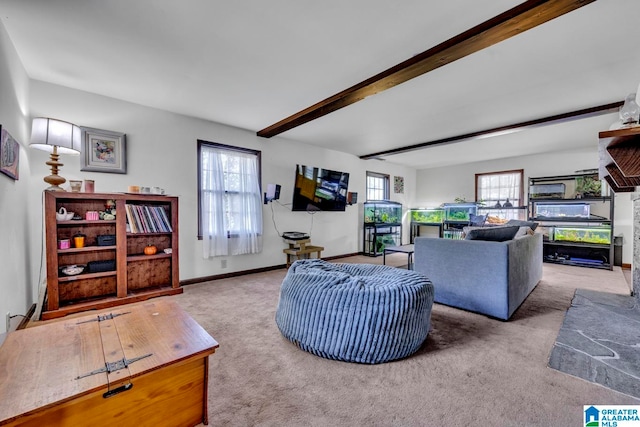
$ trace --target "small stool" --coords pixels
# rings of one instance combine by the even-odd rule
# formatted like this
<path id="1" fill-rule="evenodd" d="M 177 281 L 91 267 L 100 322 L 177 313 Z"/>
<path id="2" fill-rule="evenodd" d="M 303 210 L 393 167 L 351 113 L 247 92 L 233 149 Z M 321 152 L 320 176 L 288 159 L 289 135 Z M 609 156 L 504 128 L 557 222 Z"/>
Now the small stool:
<path id="1" fill-rule="evenodd" d="M 320 259 L 321 257 L 321 253 L 325 248 L 320 246 L 307 245 L 310 243 L 310 239 L 305 239 L 301 240 L 287 240 L 288 245 L 289 243 L 289 248 L 283 249 L 283 253 L 287 255 L 286 265 L 287 269 L 290 267 L 293 262 L 299 259 L 309 259 L 311 254 L 315 253 L 317 258 Z"/>

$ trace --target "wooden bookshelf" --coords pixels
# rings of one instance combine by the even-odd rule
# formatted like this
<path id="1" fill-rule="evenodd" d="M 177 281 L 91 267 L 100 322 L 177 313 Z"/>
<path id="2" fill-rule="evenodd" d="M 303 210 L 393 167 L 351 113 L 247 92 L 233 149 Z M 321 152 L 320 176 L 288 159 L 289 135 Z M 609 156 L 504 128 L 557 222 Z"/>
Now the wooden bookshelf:
<path id="1" fill-rule="evenodd" d="M 47 270 L 47 295 L 42 314 L 43 320 L 59 317 L 72 313 L 93 309 L 106 308 L 159 296 L 181 293 L 179 276 L 178 197 L 156 195 L 139 195 L 119 193 L 82 193 L 45 191 L 46 256 Z M 127 204 L 158 213 L 161 208 L 165 214 L 162 232 L 143 232 L 131 233 L 125 208 Z M 105 211 L 107 199 L 115 201 L 116 220 L 85 220 L 88 211 Z M 57 222 L 56 214 L 62 206 L 82 219 Z M 81 274 L 67 276 L 60 269 L 70 265 L 86 266 Z M 115 235 L 115 245 L 99 246 L 97 240 L 100 235 Z M 87 265 L 105 264 L 112 261 L 113 269 L 88 272 Z M 85 247 L 73 248 L 73 236 L 78 234 L 85 235 Z M 72 248 L 59 249 L 58 241 L 62 239 L 70 239 Z M 155 245 L 158 251 L 153 255 L 144 255 L 144 246 Z M 171 249 L 170 253 L 165 253 L 163 249 Z"/>

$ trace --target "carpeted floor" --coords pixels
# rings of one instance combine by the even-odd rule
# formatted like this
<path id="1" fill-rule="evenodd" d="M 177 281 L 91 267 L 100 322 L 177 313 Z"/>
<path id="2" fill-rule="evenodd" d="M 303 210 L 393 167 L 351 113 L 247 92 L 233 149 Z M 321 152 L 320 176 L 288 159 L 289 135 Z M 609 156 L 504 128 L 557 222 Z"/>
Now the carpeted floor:
<path id="1" fill-rule="evenodd" d="M 640 400 L 546 367 L 549 355 L 576 287 L 628 295 L 629 288 L 620 270 L 609 271 L 545 264 L 543 279 L 509 322 L 505 322 L 437 304 L 433 307 L 431 332 L 420 350 L 408 359 L 377 365 L 364 365 L 328 360 L 302 351 L 282 337 L 274 321 L 280 286 L 286 270 L 279 270 L 186 286 L 184 294 L 173 297 L 220 343 L 220 349 L 210 358 L 209 417 L 211 426 L 458 426 L 481 425 L 504 426 L 581 426 L 583 405 L 640 404 Z M 398 254 L 387 257 L 387 265 L 406 265 L 406 255 Z M 354 257 L 339 261 L 350 262 L 382 263 L 382 258 Z"/>

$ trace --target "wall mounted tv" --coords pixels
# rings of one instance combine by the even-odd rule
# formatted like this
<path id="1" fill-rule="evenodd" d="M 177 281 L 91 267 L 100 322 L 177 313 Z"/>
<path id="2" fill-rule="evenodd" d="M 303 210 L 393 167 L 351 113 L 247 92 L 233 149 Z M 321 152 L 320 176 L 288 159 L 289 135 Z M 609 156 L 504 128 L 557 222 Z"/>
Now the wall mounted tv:
<path id="1" fill-rule="evenodd" d="M 292 211 L 344 211 L 347 203 L 347 193 L 349 177 L 349 173 L 347 173 L 302 165 L 296 165 L 296 170 L 294 190 L 292 206 Z"/>

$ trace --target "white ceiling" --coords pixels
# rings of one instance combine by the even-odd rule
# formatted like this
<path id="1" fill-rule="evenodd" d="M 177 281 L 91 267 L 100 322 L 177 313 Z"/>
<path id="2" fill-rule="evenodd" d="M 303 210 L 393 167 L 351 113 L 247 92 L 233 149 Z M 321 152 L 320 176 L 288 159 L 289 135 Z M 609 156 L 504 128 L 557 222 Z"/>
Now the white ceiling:
<path id="1" fill-rule="evenodd" d="M 511 0 L 453 0 L 437 2 L 406 0 L 400 3 L 377 0 L 238 0 L 0 0 L 0 16 L 31 78 L 256 131 L 278 121 L 444 41 L 522 2 Z M 619 101 L 637 89 L 640 77 L 640 0 L 599 0 L 541 26 L 396 87 L 280 135 L 300 142 L 360 155 L 536 119 Z M 617 119 L 615 114 L 604 116 L 385 157 L 387 161 L 423 168 L 495 158 L 579 148 L 597 144 L 597 132 L 606 129 Z"/>

